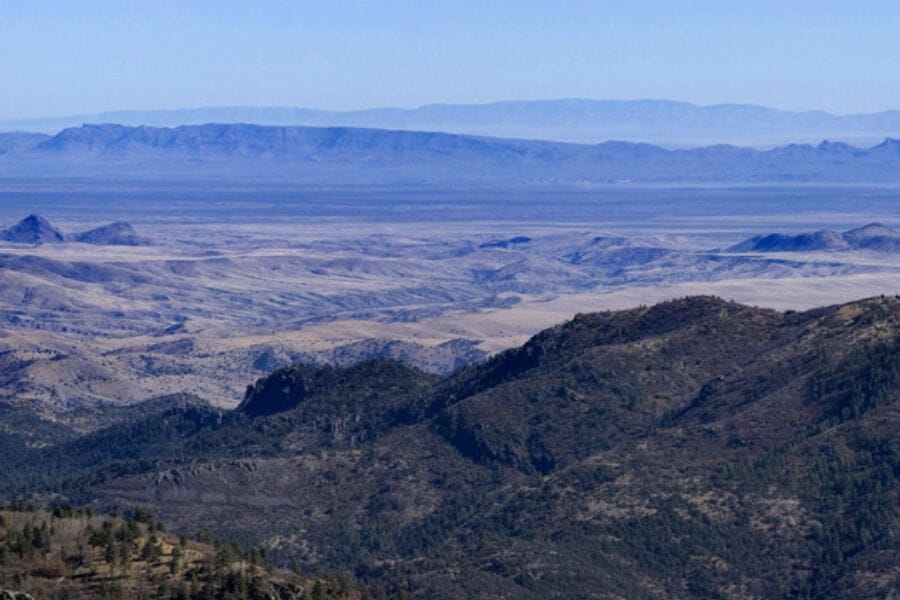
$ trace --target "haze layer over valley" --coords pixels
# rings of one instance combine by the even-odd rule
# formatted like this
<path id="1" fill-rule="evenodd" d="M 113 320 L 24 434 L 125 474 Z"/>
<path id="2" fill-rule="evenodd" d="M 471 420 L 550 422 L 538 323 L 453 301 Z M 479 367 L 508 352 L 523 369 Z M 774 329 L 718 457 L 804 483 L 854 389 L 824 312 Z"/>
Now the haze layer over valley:
<path id="1" fill-rule="evenodd" d="M 213 123 L 250 123 L 279 126 L 353 127 L 421 131 L 437 131 L 461 134 L 550 140 L 590 144 L 613 140 L 650 143 L 671 147 L 689 147 L 727 143 L 741 145 L 767 147 L 799 142 L 816 143 L 824 139 L 864 145 L 879 143 L 884 137 L 900 135 L 900 111 L 890 110 L 868 114 L 837 115 L 824 111 L 788 111 L 750 104 L 724 104 L 704 106 L 669 100 L 625 100 L 562 99 L 531 101 L 509 101 L 480 104 L 433 104 L 411 109 L 379 108 L 351 111 L 334 111 L 302 108 L 247 106 L 145 111 L 120 111 L 51 118 L 0 120 L 0 130 L 37 132 L 51 134 L 87 123 L 114 123 L 133 126 L 169 127 Z"/>
<path id="2" fill-rule="evenodd" d="M 894 189 L 866 187 L 639 188 L 634 187 L 459 190 L 298 186 L 283 184 L 183 184 L 7 179 L 0 195 L 0 288 L 0 400 L 70 412 L 104 402 L 127 403 L 187 390 L 218 406 L 234 407 L 250 382 L 280 366 L 305 361 L 350 364 L 372 357 L 392 357 L 440 374 L 522 342 L 536 332 L 579 313 L 633 306 L 701 292 L 762 306 L 799 309 L 900 290 L 900 254 L 892 227 L 900 224 Z M 831 245 L 807 243 L 821 229 L 833 230 Z M 779 233 L 778 244 L 759 243 Z M 40 217 L 18 222 L 32 212 Z"/>

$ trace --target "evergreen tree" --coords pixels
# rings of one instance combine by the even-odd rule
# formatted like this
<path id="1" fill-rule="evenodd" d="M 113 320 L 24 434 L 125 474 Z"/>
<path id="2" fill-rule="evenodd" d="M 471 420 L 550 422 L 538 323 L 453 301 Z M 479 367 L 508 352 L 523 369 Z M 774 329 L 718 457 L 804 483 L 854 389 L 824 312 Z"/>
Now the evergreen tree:
<path id="1" fill-rule="evenodd" d="M 114 541 L 110 539 L 107 543 L 105 548 L 104 557 L 105 562 L 109 565 L 111 570 L 117 562 L 118 558 L 118 553 Z"/>
<path id="2" fill-rule="evenodd" d="M 169 564 L 169 569 L 171 574 L 177 574 L 181 566 L 183 558 L 183 549 L 179 546 L 173 547 Z"/>
<path id="3" fill-rule="evenodd" d="M 148 563 L 155 563 L 161 558 L 161 547 L 156 536 L 151 536 L 146 541 L 141 552 L 141 558 Z"/>

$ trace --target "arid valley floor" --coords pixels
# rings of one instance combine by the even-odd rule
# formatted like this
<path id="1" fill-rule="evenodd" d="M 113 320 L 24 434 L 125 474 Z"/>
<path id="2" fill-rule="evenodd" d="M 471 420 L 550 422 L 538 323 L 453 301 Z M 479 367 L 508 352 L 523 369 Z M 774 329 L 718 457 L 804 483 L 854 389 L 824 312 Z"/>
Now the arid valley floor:
<path id="1" fill-rule="evenodd" d="M 612 188 L 451 191 L 230 186 L 77 181 L 41 183 L 26 180 L 6 182 L 0 193 L 0 230 L 34 212 L 66 234 L 118 221 L 130 223 L 149 243 L 131 246 L 80 243 L 0 244 L 0 401 L 42 403 L 55 414 L 104 401 L 127 403 L 189 390 L 217 406 L 235 407 L 249 383 L 280 366 L 299 361 L 347 363 L 389 355 L 440 374 L 522 342 L 538 331 L 583 312 L 629 307 L 692 294 L 710 294 L 765 307 L 800 309 L 900 291 L 900 247 L 882 244 L 866 249 L 805 245 L 736 251 L 733 246 L 750 237 L 776 233 L 795 235 L 827 229 L 842 232 L 878 222 L 888 227 L 900 224 L 895 189 L 874 187 Z"/>

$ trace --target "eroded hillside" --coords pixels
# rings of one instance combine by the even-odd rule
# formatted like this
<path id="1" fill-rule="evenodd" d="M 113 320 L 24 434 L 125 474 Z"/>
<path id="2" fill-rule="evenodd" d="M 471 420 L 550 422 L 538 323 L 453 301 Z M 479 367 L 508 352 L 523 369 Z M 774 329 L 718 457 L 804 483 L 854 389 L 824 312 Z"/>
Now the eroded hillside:
<path id="1" fill-rule="evenodd" d="M 886 597 L 900 585 L 897 527 L 900 522 L 900 403 L 900 298 L 884 297 L 802 312 L 757 309 L 709 297 L 693 297 L 630 310 L 581 315 L 489 360 L 440 379 L 390 361 L 367 362 L 349 369 L 293 365 L 253 384 L 239 409 L 224 413 L 187 398 L 84 436 L 48 438 L 43 447 L 7 438 L 4 489 L 61 493 L 98 508 L 149 507 L 174 529 L 203 527 L 266 548 L 273 561 L 312 569 L 349 570 L 365 582 L 406 581 L 422 597 L 728 597 Z"/>

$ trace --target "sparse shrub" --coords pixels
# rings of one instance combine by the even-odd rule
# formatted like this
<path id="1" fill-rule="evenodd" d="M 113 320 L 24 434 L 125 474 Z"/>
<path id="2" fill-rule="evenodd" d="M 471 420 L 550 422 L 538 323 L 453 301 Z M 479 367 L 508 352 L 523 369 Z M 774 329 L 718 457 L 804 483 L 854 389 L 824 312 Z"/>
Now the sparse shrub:
<path id="1" fill-rule="evenodd" d="M 135 508 L 131 516 L 131 520 L 149 525 L 153 523 L 153 514 L 148 510 L 140 508 Z"/>
<path id="2" fill-rule="evenodd" d="M 60 560 L 38 559 L 31 570 L 31 574 L 36 577 L 40 577 L 44 578 L 53 579 L 64 577 L 68 571 L 66 564 Z"/>
<path id="3" fill-rule="evenodd" d="M 71 505 L 67 504 L 57 505 L 52 507 L 51 513 L 53 517 L 59 519 L 66 518 L 70 518 L 75 516 L 75 510 Z"/>

